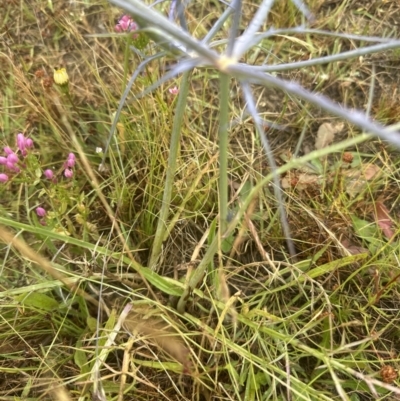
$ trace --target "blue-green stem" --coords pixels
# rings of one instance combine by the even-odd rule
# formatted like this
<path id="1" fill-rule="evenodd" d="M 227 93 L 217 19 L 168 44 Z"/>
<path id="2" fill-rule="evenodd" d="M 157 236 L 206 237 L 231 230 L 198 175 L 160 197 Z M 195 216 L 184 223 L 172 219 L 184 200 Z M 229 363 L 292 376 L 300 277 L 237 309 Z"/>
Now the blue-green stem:
<path id="1" fill-rule="evenodd" d="M 170 148 L 163 198 L 160 213 L 158 217 L 158 222 L 156 232 L 148 266 L 153 270 L 155 270 L 162 250 L 162 244 L 165 239 L 166 234 L 168 234 L 167 225 L 167 221 L 172 193 L 177 162 L 180 137 L 186 105 L 189 86 L 189 80 L 190 72 L 186 72 L 182 76 L 172 129 Z"/>
<path id="2" fill-rule="evenodd" d="M 222 237 L 226 230 L 227 225 L 228 207 L 228 136 L 229 114 L 229 88 L 230 78 L 227 74 L 220 73 L 220 104 L 219 127 L 219 214 L 220 218 L 219 231 L 220 242 L 222 245 Z"/>
<path id="3" fill-rule="evenodd" d="M 122 92 L 125 88 L 127 83 L 127 78 L 129 66 L 129 57 L 131 52 L 130 47 L 130 46 L 132 42 L 132 33 L 128 33 L 126 38 L 126 42 L 124 54 L 124 73 L 122 85 Z"/>

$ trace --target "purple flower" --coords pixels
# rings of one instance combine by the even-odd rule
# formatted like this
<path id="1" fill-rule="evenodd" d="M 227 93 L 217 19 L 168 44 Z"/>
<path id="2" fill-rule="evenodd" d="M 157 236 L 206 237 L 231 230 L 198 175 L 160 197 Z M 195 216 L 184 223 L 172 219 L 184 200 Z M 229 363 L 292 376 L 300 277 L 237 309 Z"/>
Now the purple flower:
<path id="1" fill-rule="evenodd" d="M 50 180 L 54 178 L 54 172 L 50 169 L 46 169 L 44 172 L 45 177 Z"/>
<path id="2" fill-rule="evenodd" d="M 4 173 L 0 173 L 0 183 L 4 183 L 8 181 L 9 177 L 5 174 Z"/>
<path id="3" fill-rule="evenodd" d="M 168 90 L 170 94 L 175 95 L 177 95 L 179 92 L 179 88 L 176 86 L 172 87 L 174 88 L 169 88 Z"/>
<path id="4" fill-rule="evenodd" d="M 20 170 L 15 164 L 15 163 L 8 161 L 7 161 L 5 166 L 10 170 L 17 172 L 21 171 Z"/>
<path id="5" fill-rule="evenodd" d="M 64 172 L 64 176 L 67 178 L 72 178 L 73 176 L 73 170 L 69 168 L 66 168 Z"/>
<path id="6" fill-rule="evenodd" d="M 19 133 L 18 135 L 17 133 L 17 146 L 21 152 L 24 152 L 25 150 L 26 145 L 25 143 L 26 139 L 23 133 Z"/>
<path id="7" fill-rule="evenodd" d="M 5 165 L 8 169 L 19 172 L 21 170 L 15 165 L 18 163 L 19 159 L 17 155 L 13 152 L 10 153 L 9 152 L 6 158 L 2 157 L 1 156 L 0 164 L 1 164 Z M 4 160 L 5 158 L 5 162 Z"/>
<path id="8" fill-rule="evenodd" d="M 116 30 L 120 32 L 129 30 L 128 29 L 131 21 L 131 19 L 128 15 L 124 15 L 118 20 L 118 24 L 116 26 Z"/>
<path id="9" fill-rule="evenodd" d="M 37 207 L 36 210 L 36 214 L 40 217 L 44 217 L 46 215 L 46 211 L 45 209 L 41 207 Z"/>
<path id="10" fill-rule="evenodd" d="M 18 135 L 17 133 L 17 146 L 23 156 L 26 156 L 27 154 L 27 149 L 32 147 L 33 146 L 33 142 L 32 139 L 28 138 L 25 137 L 23 133 L 19 133 Z"/>
<path id="11" fill-rule="evenodd" d="M 8 155 L 14 153 L 14 152 L 9 146 L 5 146 L 7 147 L 4 147 L 4 152 Z"/>
<path id="12" fill-rule="evenodd" d="M 76 160 L 76 158 L 74 154 L 72 153 L 70 153 L 65 163 L 64 162 L 64 167 L 66 168 L 70 168 L 74 167 Z"/>
<path id="13" fill-rule="evenodd" d="M 118 22 L 115 26 L 115 31 L 120 33 L 123 32 L 133 32 L 137 30 L 138 29 L 138 25 L 136 23 L 131 17 L 127 15 L 123 15 L 118 21 Z M 136 38 L 138 34 L 134 34 L 134 38 Z"/>
<path id="14" fill-rule="evenodd" d="M 25 144 L 27 148 L 32 148 L 33 146 L 33 140 L 30 138 L 26 138 Z"/>
<path id="15" fill-rule="evenodd" d="M 15 164 L 19 161 L 18 156 L 14 153 L 12 153 L 7 156 L 7 162 L 10 163 Z"/>

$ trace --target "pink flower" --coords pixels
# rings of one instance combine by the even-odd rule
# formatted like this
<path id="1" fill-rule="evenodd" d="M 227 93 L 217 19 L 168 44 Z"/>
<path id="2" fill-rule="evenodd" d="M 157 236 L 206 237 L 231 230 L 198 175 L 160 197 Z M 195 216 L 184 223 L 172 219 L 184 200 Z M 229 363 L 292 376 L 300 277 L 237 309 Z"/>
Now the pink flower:
<path id="1" fill-rule="evenodd" d="M 74 154 L 72 153 L 70 153 L 65 163 L 64 162 L 64 167 L 66 168 L 70 168 L 74 167 L 76 160 L 76 158 Z"/>
<path id="2" fill-rule="evenodd" d="M 66 168 L 64 172 L 64 176 L 67 178 L 72 178 L 73 176 L 73 170 L 69 168 Z"/>
<path id="3" fill-rule="evenodd" d="M 24 152 L 26 147 L 25 142 L 26 141 L 25 137 L 23 133 L 19 133 L 18 135 L 17 133 L 17 146 L 21 152 Z"/>
<path id="4" fill-rule="evenodd" d="M 127 15 L 123 15 L 118 21 L 118 22 L 115 26 L 115 31 L 119 33 L 124 32 L 133 32 L 137 30 L 138 29 L 138 25 L 136 23 L 131 17 Z M 134 38 L 136 38 L 138 34 L 134 34 Z"/>
<path id="5" fill-rule="evenodd" d="M 15 163 L 8 161 L 7 161 L 5 166 L 10 170 L 17 172 L 21 171 L 20 170 L 15 164 Z"/>
<path id="6" fill-rule="evenodd" d="M 46 169 L 44 172 L 45 177 L 50 180 L 53 179 L 54 175 L 54 172 L 50 169 Z"/>
<path id="7" fill-rule="evenodd" d="M 33 146 L 33 140 L 31 138 L 27 138 L 25 142 L 26 147 L 28 148 L 32 148 Z"/>
<path id="8" fill-rule="evenodd" d="M 7 162 L 7 158 L 3 156 L 0 156 L 0 165 L 5 165 Z"/>
<path id="9" fill-rule="evenodd" d="M 44 217 L 46 215 L 46 211 L 45 209 L 41 207 L 37 207 L 36 210 L 36 214 L 40 217 Z"/>
<path id="10" fill-rule="evenodd" d="M 10 147 L 6 146 L 5 148 L 4 146 L 4 152 L 8 155 L 14 153 L 14 152 Z"/>
<path id="11" fill-rule="evenodd" d="M 19 161 L 18 156 L 14 153 L 12 153 L 7 156 L 7 162 L 14 164 L 15 164 Z"/>
<path id="12" fill-rule="evenodd" d="M 9 177 L 5 174 L 4 173 L 0 173 L 0 183 L 4 183 L 8 181 Z"/>
<path id="13" fill-rule="evenodd" d="M 28 138 L 25 137 L 23 133 L 19 133 L 18 135 L 17 133 L 17 146 L 23 156 L 26 156 L 27 154 L 27 149 L 32 147 L 33 146 L 33 142 L 32 139 Z"/>
<path id="14" fill-rule="evenodd" d="M 172 87 L 174 88 L 169 88 L 168 90 L 170 94 L 175 95 L 177 95 L 179 92 L 179 88 L 176 86 Z"/>

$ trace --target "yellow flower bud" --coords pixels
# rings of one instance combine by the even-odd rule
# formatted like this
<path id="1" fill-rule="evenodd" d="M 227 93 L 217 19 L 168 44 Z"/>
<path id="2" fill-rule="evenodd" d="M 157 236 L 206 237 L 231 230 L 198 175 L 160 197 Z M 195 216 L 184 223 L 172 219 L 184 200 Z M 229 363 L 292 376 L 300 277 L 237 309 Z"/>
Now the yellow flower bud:
<path id="1" fill-rule="evenodd" d="M 54 81 L 56 84 L 62 86 L 67 84 L 69 80 L 69 78 L 67 72 L 65 68 L 58 68 L 54 69 L 54 76 L 53 74 Z"/>

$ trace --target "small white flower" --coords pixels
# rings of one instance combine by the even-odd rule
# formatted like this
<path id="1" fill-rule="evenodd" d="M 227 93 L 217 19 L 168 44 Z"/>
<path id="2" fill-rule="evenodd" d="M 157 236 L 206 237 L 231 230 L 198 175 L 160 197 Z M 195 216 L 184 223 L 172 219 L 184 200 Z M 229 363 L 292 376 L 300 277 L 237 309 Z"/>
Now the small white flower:
<path id="1" fill-rule="evenodd" d="M 96 147 L 95 151 L 97 155 L 98 154 L 103 152 L 103 149 L 100 147 Z"/>

